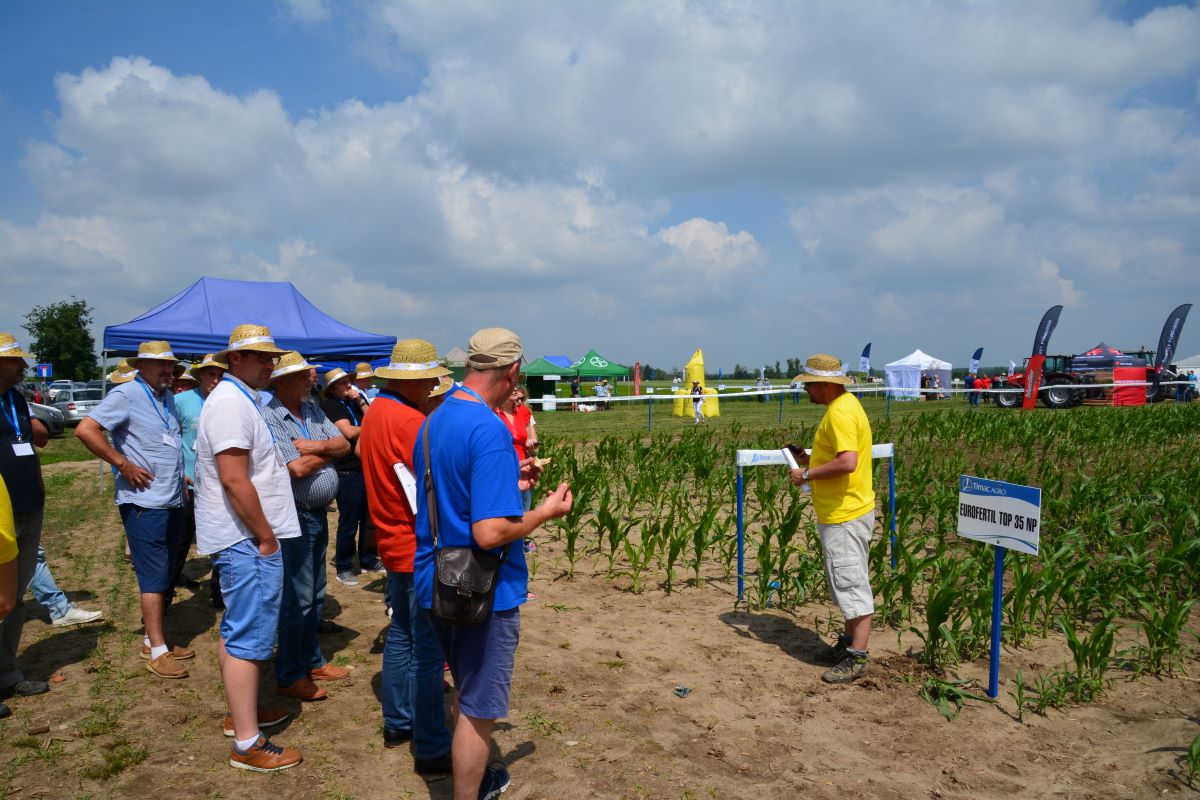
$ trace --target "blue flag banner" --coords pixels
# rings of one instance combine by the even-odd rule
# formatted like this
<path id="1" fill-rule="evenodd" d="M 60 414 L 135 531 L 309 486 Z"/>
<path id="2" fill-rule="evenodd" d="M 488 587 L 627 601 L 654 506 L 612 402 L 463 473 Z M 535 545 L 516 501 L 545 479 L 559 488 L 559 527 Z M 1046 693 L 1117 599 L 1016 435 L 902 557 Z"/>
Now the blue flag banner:
<path id="1" fill-rule="evenodd" d="M 869 342 L 864 348 L 860 357 L 859 368 L 859 372 L 870 372 L 870 352 L 872 344 Z"/>
<path id="2" fill-rule="evenodd" d="M 969 374 L 973 375 L 977 374 L 980 364 L 984 348 L 980 347 L 974 353 L 971 358 L 969 365 Z"/>

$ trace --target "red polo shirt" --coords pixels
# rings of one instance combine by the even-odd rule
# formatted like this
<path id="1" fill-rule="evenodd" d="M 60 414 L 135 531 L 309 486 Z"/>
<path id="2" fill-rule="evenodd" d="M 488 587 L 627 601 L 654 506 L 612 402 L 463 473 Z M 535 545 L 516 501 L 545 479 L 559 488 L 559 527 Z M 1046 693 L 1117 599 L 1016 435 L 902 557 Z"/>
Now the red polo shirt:
<path id="1" fill-rule="evenodd" d="M 362 419 L 358 449 L 365 480 L 371 517 L 376 529 L 376 543 L 381 560 L 389 571 L 412 573 L 415 549 L 415 508 L 411 508 L 394 468 L 395 464 L 402 463 L 411 470 L 417 434 L 426 417 L 395 394 L 382 390 Z M 421 478 L 414 475 L 419 488 L 423 485 Z"/>

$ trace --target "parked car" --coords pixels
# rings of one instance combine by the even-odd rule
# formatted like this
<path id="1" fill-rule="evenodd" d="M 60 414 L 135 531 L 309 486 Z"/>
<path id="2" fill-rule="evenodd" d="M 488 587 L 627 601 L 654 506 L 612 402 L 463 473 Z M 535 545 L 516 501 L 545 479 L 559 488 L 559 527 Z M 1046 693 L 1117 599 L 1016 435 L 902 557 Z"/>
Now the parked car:
<path id="1" fill-rule="evenodd" d="M 62 435 L 65 428 L 65 418 L 63 412 L 52 406 L 30 402 L 29 406 L 30 412 L 44 424 L 50 436 L 55 437 Z"/>
<path id="2" fill-rule="evenodd" d="M 76 425 L 89 414 L 92 409 L 101 401 L 101 389 L 72 388 L 60 390 L 53 404 L 63 415 L 67 426 L 72 426 Z"/>
<path id="3" fill-rule="evenodd" d="M 52 405 L 58 401 L 60 393 L 64 390 L 68 390 L 72 388 L 72 382 L 67 380 L 56 380 L 51 383 L 46 391 L 45 402 Z"/>

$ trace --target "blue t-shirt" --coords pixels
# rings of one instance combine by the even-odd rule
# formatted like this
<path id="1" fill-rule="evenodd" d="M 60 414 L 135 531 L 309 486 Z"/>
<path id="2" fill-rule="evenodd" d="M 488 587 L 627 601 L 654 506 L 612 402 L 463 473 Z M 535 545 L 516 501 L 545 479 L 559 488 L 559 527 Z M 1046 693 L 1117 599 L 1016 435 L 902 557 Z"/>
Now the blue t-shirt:
<path id="1" fill-rule="evenodd" d="M 204 402 L 204 398 L 200 394 L 198 389 L 193 389 L 174 396 L 175 412 L 182 429 L 182 436 L 185 474 L 188 479 L 195 481 L 195 470 L 196 456 L 194 447 L 197 434 L 200 415 Z"/>
<path id="2" fill-rule="evenodd" d="M 434 564 L 434 553 L 424 488 L 424 437 L 431 424 L 430 455 L 438 510 L 439 546 L 469 546 L 474 544 L 471 523 L 485 519 L 523 516 L 523 506 L 518 484 L 520 469 L 510 432 L 504 423 L 491 409 L 480 403 L 450 396 L 421 427 L 414 450 L 414 469 L 418 490 L 414 579 L 418 599 L 424 608 L 431 607 Z M 500 570 L 493 610 L 502 611 L 518 607 L 526 601 L 528 573 L 521 541 L 508 544 L 508 555 Z"/>
<path id="3" fill-rule="evenodd" d="M 140 376 L 134 380 L 114 387 L 90 413 L 90 417 L 111 434 L 114 448 L 127 459 L 151 473 L 154 477 L 149 489 L 135 490 L 121 474 L 115 478 L 115 501 L 117 505 L 131 503 L 149 509 L 176 508 L 184 505 L 184 460 L 182 452 L 182 431 L 174 406 L 174 395 L 169 391 L 153 392 Z"/>

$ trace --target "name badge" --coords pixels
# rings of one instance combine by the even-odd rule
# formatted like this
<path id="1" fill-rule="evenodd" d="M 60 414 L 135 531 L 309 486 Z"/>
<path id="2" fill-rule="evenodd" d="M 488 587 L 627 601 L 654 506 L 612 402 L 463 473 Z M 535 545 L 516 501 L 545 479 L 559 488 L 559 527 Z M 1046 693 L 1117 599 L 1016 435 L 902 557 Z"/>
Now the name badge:
<path id="1" fill-rule="evenodd" d="M 34 452 L 32 444 L 27 442 L 21 442 L 12 444 L 14 455 L 20 457 L 33 456 Z"/>
<path id="2" fill-rule="evenodd" d="M 177 448 L 179 445 L 175 438 L 169 433 L 165 432 L 162 435 L 163 443 L 173 448 Z"/>

